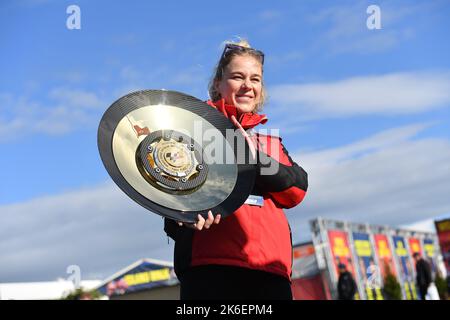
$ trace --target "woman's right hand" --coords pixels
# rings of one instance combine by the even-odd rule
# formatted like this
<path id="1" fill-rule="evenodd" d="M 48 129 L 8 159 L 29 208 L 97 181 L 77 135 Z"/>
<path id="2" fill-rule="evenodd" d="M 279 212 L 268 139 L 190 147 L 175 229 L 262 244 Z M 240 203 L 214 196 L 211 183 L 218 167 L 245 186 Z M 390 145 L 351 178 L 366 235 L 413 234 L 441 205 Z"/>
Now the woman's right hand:
<path id="1" fill-rule="evenodd" d="M 202 215 L 198 214 L 197 218 L 198 218 L 197 222 L 192 224 L 188 223 L 178 222 L 179 227 L 180 226 L 185 226 L 198 231 L 202 230 L 203 228 L 208 229 L 210 228 L 212 224 L 217 224 L 220 222 L 221 216 L 220 214 L 217 214 L 215 218 L 210 210 L 209 210 L 207 219 L 205 220 Z"/>

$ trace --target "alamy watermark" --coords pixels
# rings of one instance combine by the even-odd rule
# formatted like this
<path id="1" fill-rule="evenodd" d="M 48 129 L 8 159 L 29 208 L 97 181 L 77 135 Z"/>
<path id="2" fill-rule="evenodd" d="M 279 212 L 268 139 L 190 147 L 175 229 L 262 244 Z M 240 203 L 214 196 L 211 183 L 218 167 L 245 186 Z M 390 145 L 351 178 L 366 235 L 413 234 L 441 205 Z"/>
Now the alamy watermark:
<path id="1" fill-rule="evenodd" d="M 258 164 L 259 166 L 261 175 L 273 175 L 277 173 L 279 169 L 280 158 L 283 157 L 279 138 L 279 129 L 259 129 L 258 133 L 248 130 L 244 133 L 239 130 L 229 129 L 225 129 L 225 135 L 220 131 L 214 128 L 210 129 L 203 129 L 203 121 L 194 121 L 193 133 L 183 128 L 177 129 L 176 131 L 192 138 L 201 148 L 203 152 L 201 160 L 209 164 Z"/>
<path id="2" fill-rule="evenodd" d="M 381 10 L 379 6 L 377 5 L 369 5 L 367 8 L 366 13 L 370 15 L 367 19 L 366 21 L 366 25 L 369 30 L 378 30 L 382 28 L 381 25 Z"/>
<path id="3" fill-rule="evenodd" d="M 67 280 L 72 282 L 74 286 L 75 289 L 79 289 L 81 286 L 81 268 L 77 265 L 69 265 L 66 270 L 66 273 L 69 274 Z"/>
<path id="4" fill-rule="evenodd" d="M 81 11 L 79 6 L 75 5 L 71 5 L 67 7 L 66 12 L 66 13 L 70 15 L 67 17 L 66 24 L 67 29 L 72 30 L 77 30 L 81 29 Z"/>

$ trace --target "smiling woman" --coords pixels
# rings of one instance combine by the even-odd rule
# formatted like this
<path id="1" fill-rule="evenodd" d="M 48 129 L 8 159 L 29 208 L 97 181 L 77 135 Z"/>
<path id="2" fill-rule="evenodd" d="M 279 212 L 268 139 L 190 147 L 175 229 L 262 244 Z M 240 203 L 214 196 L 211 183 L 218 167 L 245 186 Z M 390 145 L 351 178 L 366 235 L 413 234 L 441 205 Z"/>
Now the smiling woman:
<path id="1" fill-rule="evenodd" d="M 206 219 L 199 215 L 196 224 L 183 224 L 165 218 L 165 231 L 175 242 L 174 263 L 175 271 L 180 281 L 180 299 L 292 299 L 290 280 L 292 261 L 292 245 L 290 227 L 282 208 L 291 208 L 303 201 L 308 185 L 306 172 L 291 159 L 281 142 L 281 138 L 257 133 L 252 128 L 267 121 L 266 116 L 258 113 L 264 105 L 265 97 L 263 74 L 264 55 L 261 51 L 253 49 L 245 40 L 237 43 L 227 43 L 209 85 L 209 92 L 211 99 L 208 104 L 222 112 L 246 138 L 255 154 L 257 162 L 257 172 L 254 186 L 250 196 L 245 203 L 231 215 L 221 219 L 220 213 L 209 212 Z"/>
<path id="2" fill-rule="evenodd" d="M 264 55 L 261 51 L 252 49 L 247 41 L 241 40 L 238 44 L 229 43 L 226 45 L 221 58 L 219 61 L 209 85 L 209 93 L 212 101 L 217 101 L 223 98 L 227 104 L 234 105 L 244 112 L 257 112 L 261 110 L 265 102 L 266 92 L 263 81 L 263 71 Z"/>

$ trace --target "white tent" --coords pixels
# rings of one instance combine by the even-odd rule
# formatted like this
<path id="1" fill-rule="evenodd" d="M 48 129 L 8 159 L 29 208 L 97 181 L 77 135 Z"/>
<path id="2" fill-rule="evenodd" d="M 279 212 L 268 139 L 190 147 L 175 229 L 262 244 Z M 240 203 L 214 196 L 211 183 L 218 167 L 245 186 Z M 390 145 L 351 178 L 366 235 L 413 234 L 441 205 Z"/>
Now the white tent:
<path id="1" fill-rule="evenodd" d="M 64 280 L 57 280 L 59 281 L 45 282 L 35 282 L 13 283 L 0 283 L 0 300 L 50 300 L 63 298 L 76 289 L 74 284 L 72 281 Z M 103 281 L 99 280 L 85 280 L 80 282 L 80 287 L 84 290 L 90 290 L 95 288 Z"/>

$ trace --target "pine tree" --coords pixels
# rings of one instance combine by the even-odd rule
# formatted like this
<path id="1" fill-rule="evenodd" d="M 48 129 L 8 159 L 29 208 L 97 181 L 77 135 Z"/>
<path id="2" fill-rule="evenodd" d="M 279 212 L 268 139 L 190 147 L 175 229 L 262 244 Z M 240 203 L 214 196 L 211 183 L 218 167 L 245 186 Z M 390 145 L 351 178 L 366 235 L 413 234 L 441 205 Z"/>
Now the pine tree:
<path id="1" fill-rule="evenodd" d="M 402 300 L 402 295 L 400 283 L 398 281 L 391 271 L 389 266 L 387 264 L 385 271 L 386 277 L 385 275 L 384 282 L 384 291 L 386 295 L 388 300 Z"/>
<path id="2" fill-rule="evenodd" d="M 436 275 L 435 280 L 436 281 L 434 281 L 438 291 L 441 300 L 447 300 L 448 298 L 448 293 L 447 282 L 441 275 L 439 271 Z"/>

